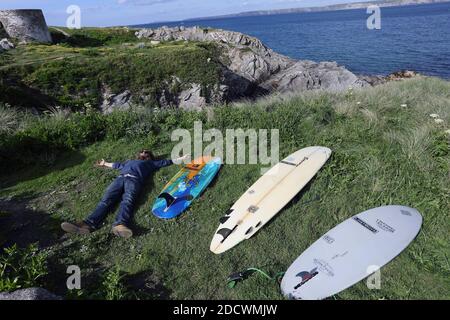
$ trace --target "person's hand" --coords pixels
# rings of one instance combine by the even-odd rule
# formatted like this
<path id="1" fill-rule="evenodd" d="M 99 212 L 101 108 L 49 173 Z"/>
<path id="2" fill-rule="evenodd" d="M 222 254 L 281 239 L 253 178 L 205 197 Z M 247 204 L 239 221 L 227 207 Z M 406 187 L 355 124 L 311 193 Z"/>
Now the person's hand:
<path id="1" fill-rule="evenodd" d="M 103 158 L 102 160 L 97 161 L 95 165 L 98 167 L 105 167 L 106 162 Z"/>
<path id="2" fill-rule="evenodd" d="M 191 155 L 187 154 L 178 159 L 181 161 L 182 162 L 183 162 L 189 159 L 191 157 L 189 156 Z"/>
<path id="3" fill-rule="evenodd" d="M 191 157 L 189 156 L 191 155 L 187 154 L 183 156 L 172 161 L 177 164 L 181 164 L 183 163 Z"/>

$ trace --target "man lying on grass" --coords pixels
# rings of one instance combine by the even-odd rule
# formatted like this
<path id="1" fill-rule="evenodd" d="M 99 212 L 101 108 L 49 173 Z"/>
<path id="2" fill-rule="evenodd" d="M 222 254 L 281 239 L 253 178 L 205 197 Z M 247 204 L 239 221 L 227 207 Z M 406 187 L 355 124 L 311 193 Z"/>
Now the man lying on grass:
<path id="1" fill-rule="evenodd" d="M 137 160 L 130 160 L 122 162 L 109 163 L 102 159 L 95 164 L 99 167 L 106 167 L 120 170 L 120 174 L 109 186 L 97 207 L 88 218 L 83 221 L 75 223 L 66 222 L 62 223 L 61 227 L 65 232 L 73 234 L 86 235 L 98 229 L 115 204 L 121 199 L 120 207 L 112 228 L 112 233 L 120 237 L 128 239 L 133 235 L 129 225 L 133 217 L 135 204 L 142 186 L 151 173 L 161 168 L 169 166 L 175 163 L 180 163 L 187 159 L 189 155 L 173 160 L 155 160 L 153 154 L 148 150 L 142 150 L 138 155 Z"/>

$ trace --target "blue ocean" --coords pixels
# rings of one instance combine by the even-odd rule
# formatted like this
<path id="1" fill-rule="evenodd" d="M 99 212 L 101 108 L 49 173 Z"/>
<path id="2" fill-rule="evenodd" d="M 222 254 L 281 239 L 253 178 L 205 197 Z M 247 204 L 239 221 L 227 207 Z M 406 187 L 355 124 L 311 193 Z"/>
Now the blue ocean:
<path id="1" fill-rule="evenodd" d="M 335 61 L 358 74 L 376 74 L 383 75 L 403 69 L 414 70 L 424 74 L 450 79 L 450 2 L 447 3 L 381 8 L 381 30 L 368 30 L 366 22 L 369 16 L 365 10 L 351 10 L 271 15 L 263 16 L 224 18 L 189 21 L 174 23 L 164 23 L 164 25 L 173 26 L 178 25 L 212 27 L 242 32 L 259 38 L 267 45 L 278 52 L 296 59 L 304 59 L 316 61 Z M 145 27 L 156 27 L 162 24 L 149 24 Z"/>

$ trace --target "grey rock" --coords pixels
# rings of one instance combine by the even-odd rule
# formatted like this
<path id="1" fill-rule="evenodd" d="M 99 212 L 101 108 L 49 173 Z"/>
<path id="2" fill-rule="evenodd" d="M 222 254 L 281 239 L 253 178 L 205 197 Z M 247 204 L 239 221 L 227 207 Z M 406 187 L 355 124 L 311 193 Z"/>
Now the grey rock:
<path id="1" fill-rule="evenodd" d="M 179 96 L 179 108 L 187 110 L 200 110 L 206 106 L 207 102 L 206 98 L 202 96 L 202 92 L 201 85 L 197 84 L 193 84 L 190 89 L 184 90 L 182 91 Z"/>
<path id="2" fill-rule="evenodd" d="M 181 86 L 181 81 L 178 77 L 174 76 L 172 76 L 170 80 L 166 81 L 165 82 L 163 86 L 164 87 L 157 96 L 157 100 L 159 104 L 160 107 L 177 107 L 179 104 L 179 94 L 173 89 Z"/>
<path id="3" fill-rule="evenodd" d="M 22 289 L 14 291 L 9 293 L 5 292 L 0 293 L 0 300 L 62 300 L 62 297 L 56 295 L 43 288 L 28 288 L 26 289 Z"/>
<path id="4" fill-rule="evenodd" d="M 113 112 L 115 110 L 128 110 L 131 106 L 131 100 L 132 96 L 130 91 L 126 90 L 119 94 L 115 94 L 111 92 L 109 88 L 105 87 L 103 91 L 103 102 L 101 106 L 102 112 L 106 114 Z"/>
<path id="5" fill-rule="evenodd" d="M 212 92 L 211 99 L 211 103 L 221 103 L 228 100 L 230 88 L 228 85 L 220 84 L 218 84 L 214 89 Z"/>
<path id="6" fill-rule="evenodd" d="M 139 49 L 144 49 L 146 46 L 146 44 L 142 42 L 143 43 L 140 43 L 136 44 L 136 48 Z"/>
<path id="7" fill-rule="evenodd" d="M 374 86 L 382 84 L 387 82 L 386 77 L 379 75 L 372 75 L 370 76 L 363 75 L 359 76 L 359 81 L 366 84 L 367 85 Z"/>
<path id="8" fill-rule="evenodd" d="M 409 70 L 399 70 L 401 71 L 394 72 L 385 77 L 387 81 L 397 81 L 401 80 L 415 77 L 419 75 L 419 73 L 415 71 Z"/>
<path id="9" fill-rule="evenodd" d="M 0 38 L 6 38 L 8 37 L 8 33 L 7 35 L 6 31 L 0 21 Z"/>
<path id="10" fill-rule="evenodd" d="M 224 101 L 228 101 L 235 100 L 241 98 L 252 96 L 258 93 L 258 87 L 255 83 L 248 79 L 228 69 L 222 70 L 223 78 L 223 85 L 227 87 L 227 91 L 225 96 L 223 97 L 228 98 Z"/>
<path id="11" fill-rule="evenodd" d="M 158 100 L 157 98 L 160 107 L 168 107 L 172 105 L 172 97 L 168 91 L 163 89 L 161 93 L 159 95 Z"/>
<path id="12" fill-rule="evenodd" d="M 368 85 L 374 86 L 382 84 L 391 81 L 400 81 L 405 79 L 409 79 L 415 77 L 419 75 L 420 74 L 415 71 L 409 70 L 402 70 L 391 73 L 385 76 L 379 75 L 365 75 L 359 76 L 359 81 Z"/>
<path id="13" fill-rule="evenodd" d="M 213 92 L 212 96 L 216 98 L 220 96 L 227 101 L 243 97 L 276 92 L 315 90 L 342 91 L 352 87 L 361 87 L 370 85 L 370 83 L 359 78 L 350 71 L 334 62 L 326 62 L 298 61 L 282 55 L 275 52 L 263 44 L 259 39 L 237 32 L 215 29 L 195 27 L 188 28 L 182 27 L 162 27 L 157 29 L 143 29 L 135 33 L 140 40 L 144 38 L 154 41 L 191 41 L 214 42 L 222 49 L 223 56 L 222 61 L 224 67 L 222 71 L 223 80 L 221 84 L 227 88 L 226 93 Z M 205 101 L 199 97 L 197 88 L 193 88 L 183 92 L 183 97 L 180 97 L 180 104 L 191 106 L 191 102 L 186 102 L 186 97 L 190 97 L 187 101 L 195 101 L 195 104 L 201 104 Z"/>
<path id="14" fill-rule="evenodd" d="M 295 91 L 316 90 L 321 89 L 333 92 L 343 91 L 352 88 L 365 86 L 364 84 L 358 81 L 358 77 L 343 67 L 339 66 L 335 63 L 327 62 L 316 63 L 311 61 L 299 61 L 290 67 L 278 73 L 273 77 L 261 85 L 269 91 L 278 91 L 280 92 Z"/>
<path id="15" fill-rule="evenodd" d="M 34 42 L 51 43 L 52 39 L 45 20 L 42 10 L 27 10 L 0 10 L 0 23 L 10 38 L 16 38 L 23 43 Z"/>
<path id="16" fill-rule="evenodd" d="M 13 43 L 9 40 L 5 38 L 1 40 L 0 41 L 0 51 L 3 50 L 9 50 L 14 48 L 15 47 Z"/>

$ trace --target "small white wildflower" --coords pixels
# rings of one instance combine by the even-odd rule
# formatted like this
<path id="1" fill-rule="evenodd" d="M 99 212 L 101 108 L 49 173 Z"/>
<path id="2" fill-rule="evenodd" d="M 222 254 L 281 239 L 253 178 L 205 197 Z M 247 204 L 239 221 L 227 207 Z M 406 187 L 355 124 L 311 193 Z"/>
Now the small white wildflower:
<path id="1" fill-rule="evenodd" d="M 409 106 L 406 104 L 401 104 L 402 109 L 403 108 L 407 108 Z"/>
<path id="2" fill-rule="evenodd" d="M 360 105 L 362 103 L 358 101 L 357 104 L 358 105 Z"/>
<path id="3" fill-rule="evenodd" d="M 442 119 L 435 119 L 435 123 L 438 124 L 443 124 L 444 122 L 444 120 Z"/>
<path id="4" fill-rule="evenodd" d="M 443 132 L 447 133 L 446 134 L 450 135 L 450 129 Z"/>
<path id="5" fill-rule="evenodd" d="M 439 118 L 439 115 L 437 114 L 430 114 L 430 117 L 435 119 Z"/>

